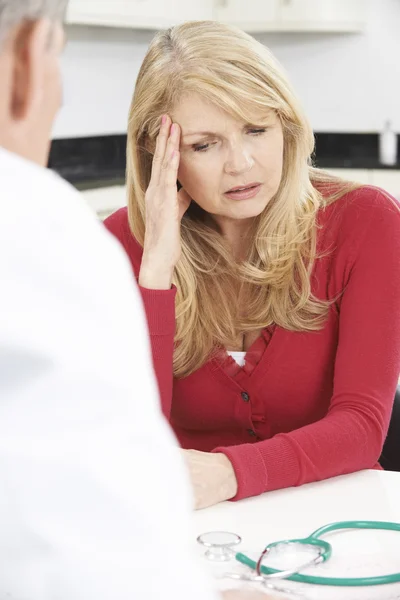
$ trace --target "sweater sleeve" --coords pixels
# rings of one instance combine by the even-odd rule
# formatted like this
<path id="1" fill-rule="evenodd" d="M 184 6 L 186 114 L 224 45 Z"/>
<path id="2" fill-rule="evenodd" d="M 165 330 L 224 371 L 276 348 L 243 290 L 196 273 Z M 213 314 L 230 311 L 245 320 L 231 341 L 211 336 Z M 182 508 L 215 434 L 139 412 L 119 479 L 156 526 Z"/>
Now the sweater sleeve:
<path id="1" fill-rule="evenodd" d="M 175 325 L 175 303 L 176 289 L 174 285 L 170 290 L 155 290 L 139 287 L 145 310 L 151 343 L 153 363 L 161 399 L 162 411 L 169 421 L 171 411 L 173 380 L 173 360 Z M 104 222 L 105 227 L 119 240 L 128 256 L 136 279 L 138 281 L 143 250 L 130 231 L 128 220 L 127 209 L 123 208 L 110 215 Z"/>
<path id="2" fill-rule="evenodd" d="M 321 420 L 288 433 L 277 434 L 271 439 L 251 444 L 217 448 L 213 452 L 223 452 L 233 464 L 238 482 L 238 492 L 234 500 L 259 494 L 271 490 L 295 486 L 373 467 L 378 462 L 387 433 L 400 366 L 400 208 L 378 192 L 379 200 L 361 209 L 363 219 L 359 213 L 352 226 L 362 233 L 353 237 L 360 240 L 349 256 L 347 266 L 351 269 L 348 283 L 342 297 L 339 324 L 339 340 L 335 361 L 333 394 L 327 415 Z"/>

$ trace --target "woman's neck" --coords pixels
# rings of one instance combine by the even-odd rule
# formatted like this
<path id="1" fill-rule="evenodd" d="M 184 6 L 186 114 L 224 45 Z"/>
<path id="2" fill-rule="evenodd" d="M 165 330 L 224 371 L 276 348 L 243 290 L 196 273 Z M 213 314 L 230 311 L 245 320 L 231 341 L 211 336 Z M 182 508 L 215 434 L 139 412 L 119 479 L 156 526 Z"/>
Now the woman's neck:
<path id="1" fill-rule="evenodd" d="M 229 245 L 232 251 L 235 260 L 239 262 L 245 260 L 249 248 L 251 227 L 253 223 L 253 219 L 239 220 L 226 219 L 218 217 L 214 217 L 217 224 L 222 235 Z"/>

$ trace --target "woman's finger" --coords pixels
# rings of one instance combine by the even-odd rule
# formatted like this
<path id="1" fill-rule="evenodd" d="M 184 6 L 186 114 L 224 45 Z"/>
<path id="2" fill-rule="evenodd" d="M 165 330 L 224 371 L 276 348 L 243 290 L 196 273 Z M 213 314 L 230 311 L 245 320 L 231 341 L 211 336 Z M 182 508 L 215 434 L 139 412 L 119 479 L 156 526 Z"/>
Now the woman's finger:
<path id="1" fill-rule="evenodd" d="M 170 134 L 171 124 L 171 118 L 167 115 L 163 115 L 160 130 L 158 136 L 157 136 L 155 152 L 153 157 L 150 184 L 158 185 L 160 179 L 160 175 L 165 157 L 166 152 L 169 138 Z"/>
<path id="2" fill-rule="evenodd" d="M 191 203 L 192 199 L 183 187 L 182 187 L 178 193 L 179 213 L 179 218 L 181 219 L 188 209 Z"/>
<path id="3" fill-rule="evenodd" d="M 174 188 L 176 196 L 175 195 L 175 200 L 177 200 L 177 176 L 179 167 L 180 155 L 179 150 L 173 150 L 172 154 L 168 163 L 164 171 L 164 184 L 165 188 Z"/>
<path id="4" fill-rule="evenodd" d="M 180 132 L 178 124 L 173 124 L 171 128 L 171 134 L 169 139 L 161 174 L 160 177 L 160 185 L 164 187 L 174 187 L 176 190 L 177 182 L 177 178 L 180 158 L 179 147 L 179 142 Z"/>

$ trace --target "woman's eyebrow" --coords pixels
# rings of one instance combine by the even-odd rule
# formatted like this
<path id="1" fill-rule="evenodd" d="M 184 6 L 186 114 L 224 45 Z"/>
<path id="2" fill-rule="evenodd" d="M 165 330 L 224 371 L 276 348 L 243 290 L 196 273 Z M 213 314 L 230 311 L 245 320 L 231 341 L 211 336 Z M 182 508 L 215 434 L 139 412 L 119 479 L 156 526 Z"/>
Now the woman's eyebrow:
<path id="1" fill-rule="evenodd" d="M 202 131 L 198 132 L 189 132 L 182 135 L 182 139 L 184 139 L 184 138 L 196 135 L 203 136 L 216 136 L 217 134 L 216 132 L 206 131 Z"/>
<path id="2" fill-rule="evenodd" d="M 192 131 L 194 132 L 190 132 L 182 133 L 182 139 L 192 136 L 196 135 L 206 137 L 215 137 L 221 134 L 211 131 L 197 131 L 199 132 Z M 268 118 L 266 119 L 265 117 L 261 120 L 263 124 L 246 123 L 244 126 L 245 127 L 255 128 L 260 127 L 266 127 L 266 123 L 268 122 Z"/>

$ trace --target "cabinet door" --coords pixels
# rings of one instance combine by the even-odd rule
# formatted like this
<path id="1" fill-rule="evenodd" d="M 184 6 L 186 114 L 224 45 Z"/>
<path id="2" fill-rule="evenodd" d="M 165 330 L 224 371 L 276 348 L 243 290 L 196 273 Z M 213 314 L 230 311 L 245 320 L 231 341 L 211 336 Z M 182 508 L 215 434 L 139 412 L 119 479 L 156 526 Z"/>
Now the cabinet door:
<path id="1" fill-rule="evenodd" d="M 280 5 L 279 20 L 281 25 L 281 29 L 287 30 L 350 31 L 361 29 L 365 26 L 368 8 L 368 0 L 280 0 Z"/>
<path id="2" fill-rule="evenodd" d="M 82 196 L 91 209 L 98 215 L 104 218 L 116 210 L 127 205 L 127 191 L 125 186 L 113 186 L 111 187 L 87 190 L 81 192 Z"/>
<path id="3" fill-rule="evenodd" d="M 271 29 L 275 29 L 279 13 L 280 0 L 215 0 L 214 19 L 229 24 L 233 24 L 247 31 L 267 31 Z"/>
<path id="4" fill-rule="evenodd" d="M 377 169 L 372 171 L 372 183 L 376 186 L 382 188 L 391 194 L 400 201 L 400 170 L 394 169 Z"/>
<path id="5" fill-rule="evenodd" d="M 167 27 L 186 20 L 208 19 L 212 18 L 212 12 L 213 0 L 204 0 L 194 3 L 183 0 L 70 0 L 67 15 L 67 23 L 85 24 L 135 28 L 158 28 Z"/>
<path id="6" fill-rule="evenodd" d="M 367 185 L 372 185 L 372 170 L 366 169 L 329 168 L 330 169 L 323 169 L 334 175 L 343 179 L 360 183 Z"/>

